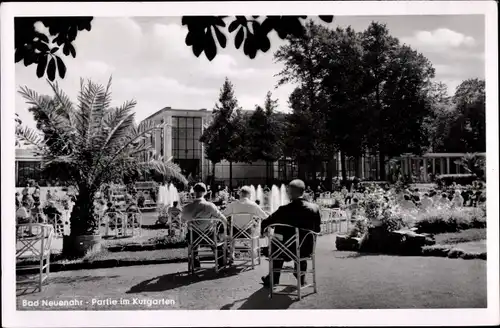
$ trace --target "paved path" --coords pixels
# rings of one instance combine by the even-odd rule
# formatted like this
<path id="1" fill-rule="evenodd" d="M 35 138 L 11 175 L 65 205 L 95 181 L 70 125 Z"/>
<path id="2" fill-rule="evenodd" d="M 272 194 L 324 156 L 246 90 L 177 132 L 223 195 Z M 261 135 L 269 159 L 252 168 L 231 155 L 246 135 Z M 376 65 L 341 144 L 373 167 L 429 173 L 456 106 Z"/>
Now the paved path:
<path id="1" fill-rule="evenodd" d="M 270 301 L 267 290 L 260 285 L 260 277 L 267 273 L 267 261 L 263 260 L 261 265 L 254 270 L 242 272 L 228 272 L 225 276 L 209 273 L 195 281 L 185 274 L 187 265 L 183 263 L 62 272 L 51 274 L 50 282 L 43 292 L 18 297 L 18 309 L 27 309 L 21 305 L 23 300 L 64 300 L 86 298 L 82 305 L 59 307 L 62 309 L 183 309 L 322 309 L 456 308 L 486 307 L 486 260 L 468 260 L 428 257 L 405 257 L 376 255 L 362 256 L 348 252 L 338 252 L 334 250 L 334 235 L 319 237 L 317 250 L 318 284 L 319 293 L 310 295 L 297 302 L 288 296 L 276 296 Z M 92 305 L 91 298 L 105 301 L 127 299 L 131 305 Z M 176 304 L 142 305 L 132 304 L 136 300 L 149 300 L 172 299 Z M 294 278 L 283 276 L 282 282 L 296 283 Z M 39 307 L 38 310 L 55 308 Z"/>

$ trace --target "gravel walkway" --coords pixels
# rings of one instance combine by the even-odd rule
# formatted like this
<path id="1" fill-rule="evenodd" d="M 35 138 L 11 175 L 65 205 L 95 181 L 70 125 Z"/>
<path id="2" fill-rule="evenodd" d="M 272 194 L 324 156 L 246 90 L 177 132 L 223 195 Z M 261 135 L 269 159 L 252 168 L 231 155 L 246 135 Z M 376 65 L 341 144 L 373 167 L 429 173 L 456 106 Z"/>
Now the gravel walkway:
<path id="1" fill-rule="evenodd" d="M 360 255 L 348 252 L 334 251 L 334 235 L 319 237 L 317 249 L 317 261 L 318 293 L 307 296 L 296 302 L 294 297 L 276 296 L 272 299 L 268 299 L 268 291 L 261 286 L 259 278 L 267 273 L 268 268 L 266 259 L 254 270 L 239 272 L 235 270 L 229 271 L 224 275 L 215 275 L 212 270 L 194 280 L 186 274 L 187 265 L 183 263 L 60 272 L 51 274 L 49 282 L 42 293 L 20 295 L 17 302 L 19 310 L 59 310 L 154 309 L 366 309 L 421 308 L 475 308 L 486 307 L 486 261 L 425 257 L 405 257 L 378 255 Z M 23 306 L 23 302 L 37 300 L 78 300 L 82 304 L 51 306 L 46 305 Z M 295 278 L 283 276 L 281 282 L 295 283 Z"/>

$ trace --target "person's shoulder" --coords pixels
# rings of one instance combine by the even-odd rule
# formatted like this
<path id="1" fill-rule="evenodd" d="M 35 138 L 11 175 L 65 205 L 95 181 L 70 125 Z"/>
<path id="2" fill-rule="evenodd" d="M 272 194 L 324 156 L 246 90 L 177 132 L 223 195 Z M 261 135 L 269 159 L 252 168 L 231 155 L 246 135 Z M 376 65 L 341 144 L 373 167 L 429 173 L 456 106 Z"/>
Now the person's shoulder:
<path id="1" fill-rule="evenodd" d="M 316 204 L 312 202 L 305 200 L 304 200 L 302 204 L 307 209 L 314 212 L 319 212 L 319 206 Z"/>

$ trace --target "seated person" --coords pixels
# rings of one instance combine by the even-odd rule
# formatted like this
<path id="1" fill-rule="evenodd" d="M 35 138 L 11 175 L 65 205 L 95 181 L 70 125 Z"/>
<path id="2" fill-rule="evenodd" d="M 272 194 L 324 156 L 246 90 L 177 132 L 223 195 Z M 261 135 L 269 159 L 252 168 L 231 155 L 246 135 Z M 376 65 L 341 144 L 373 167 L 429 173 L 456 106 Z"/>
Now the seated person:
<path id="1" fill-rule="evenodd" d="M 16 207 L 16 211 L 21 207 L 21 203 L 19 199 L 20 194 L 18 193 L 20 192 L 16 192 L 15 195 L 15 201 Z"/>
<path id="2" fill-rule="evenodd" d="M 30 219 L 31 215 L 30 217 L 29 204 L 26 202 L 22 202 L 21 206 L 17 209 L 16 214 L 17 225 L 18 224 L 24 224 L 29 223 Z"/>
<path id="3" fill-rule="evenodd" d="M 249 186 L 245 186 L 240 189 L 240 199 L 237 200 L 227 205 L 227 206 L 223 213 L 226 217 L 230 216 L 232 220 L 235 218 L 242 219 L 234 214 L 251 214 L 253 218 L 258 218 L 263 219 L 267 218 L 267 214 L 253 201 L 250 198 L 251 194 L 251 190 Z M 237 227 L 243 228 L 248 222 L 233 222 Z M 233 226 L 233 236 L 236 232 Z M 250 233 L 250 231 L 247 232 Z"/>
<path id="4" fill-rule="evenodd" d="M 442 193 L 440 198 L 439 199 L 437 203 L 442 206 L 450 206 L 451 204 L 450 200 L 449 199 L 447 194 L 446 193 Z"/>
<path id="5" fill-rule="evenodd" d="M 44 215 L 45 214 L 48 223 L 54 225 L 54 227 L 58 224 L 62 224 L 62 216 L 61 218 L 62 213 L 60 212 L 56 206 L 54 201 L 49 201 L 47 205 L 43 210 Z"/>
<path id="6" fill-rule="evenodd" d="M 412 198 L 410 195 L 406 194 L 404 195 L 404 199 L 401 203 L 401 208 L 405 209 L 410 211 L 416 209 L 416 205 L 415 204 L 412 200 Z"/>
<path id="7" fill-rule="evenodd" d="M 452 205 L 455 207 L 463 207 L 464 203 L 464 199 L 462 196 L 460 191 L 458 190 L 456 190 L 452 200 Z"/>
<path id="8" fill-rule="evenodd" d="M 305 185 L 303 181 L 298 179 L 290 182 L 288 189 L 288 194 L 290 201 L 288 204 L 281 206 L 272 214 L 268 218 L 262 222 L 262 231 L 271 224 L 285 224 L 302 229 L 309 230 L 320 233 L 321 218 L 319 208 L 316 204 L 306 201 L 303 196 L 304 196 Z M 307 257 L 311 255 L 314 250 L 312 236 L 309 235 L 307 240 L 302 241 L 300 252 L 300 257 Z M 283 227 L 277 226 L 274 231 L 275 235 L 281 235 L 284 241 L 289 240 L 295 234 L 295 230 L 288 227 Z M 282 259 L 273 261 L 273 267 L 278 269 L 282 268 L 284 261 L 291 261 L 283 252 L 280 256 Z M 300 271 L 304 273 L 307 269 L 307 261 L 300 261 Z M 279 284 L 280 272 L 273 272 L 273 280 L 275 284 Z M 262 278 L 264 286 L 270 287 L 270 275 Z M 300 283 L 305 286 L 305 273 L 300 278 Z M 290 251 L 295 254 L 295 243 L 292 243 Z M 303 230 L 300 234 L 305 233 Z"/>
<path id="9" fill-rule="evenodd" d="M 425 193 L 422 198 L 420 203 L 421 209 L 426 210 L 432 207 L 433 205 L 433 201 L 429 194 L 427 193 Z"/>
<path id="10" fill-rule="evenodd" d="M 182 221 L 187 222 L 199 219 L 212 219 L 210 218 L 220 219 L 228 224 L 225 217 L 213 203 L 209 202 L 204 198 L 207 189 L 204 183 L 197 183 L 193 188 L 195 198 L 193 202 L 183 207 L 181 214 Z M 205 232 L 210 226 L 211 222 L 207 221 L 197 221 L 196 224 L 198 229 Z M 196 249 L 193 253 L 195 258 L 194 265 L 195 269 L 200 267 L 200 261 L 197 255 Z M 192 236 L 193 240 L 197 240 L 199 236 L 197 231 L 193 231 Z M 223 258 L 219 258 L 219 266 L 224 266 Z M 220 250 L 222 253 L 222 246 Z"/>

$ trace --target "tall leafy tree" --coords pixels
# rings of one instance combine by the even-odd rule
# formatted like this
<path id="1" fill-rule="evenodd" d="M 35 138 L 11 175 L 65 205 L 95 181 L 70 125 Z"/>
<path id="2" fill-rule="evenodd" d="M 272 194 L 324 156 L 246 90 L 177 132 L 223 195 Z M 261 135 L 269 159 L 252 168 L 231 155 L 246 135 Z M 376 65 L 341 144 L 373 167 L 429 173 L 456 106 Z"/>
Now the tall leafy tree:
<path id="1" fill-rule="evenodd" d="M 220 91 L 218 103 L 215 106 L 212 115 L 212 120 L 208 127 L 207 126 L 199 140 L 205 144 L 205 155 L 212 163 L 212 176 L 215 180 L 215 165 L 225 159 L 230 162 L 230 174 L 232 178 L 232 163 L 238 156 L 240 143 L 242 142 L 242 135 L 238 133 L 241 131 L 240 125 L 241 115 L 237 100 L 234 94 L 234 87 L 227 77 Z"/>
<path id="2" fill-rule="evenodd" d="M 324 70 L 321 64 L 325 56 L 323 44 L 328 35 L 328 29 L 309 20 L 305 27 L 305 32 L 299 37 L 291 36 L 287 37 L 288 44 L 280 47 L 274 56 L 276 61 L 284 64 L 284 69 L 278 74 L 279 78 L 278 85 L 292 83 L 299 85 L 290 96 L 289 103 L 294 112 L 289 118 L 289 137 L 287 142 L 289 154 L 294 154 L 299 163 L 299 175 L 304 178 L 307 171 L 316 171 L 316 164 L 321 163 L 324 158 L 329 158 L 328 153 L 329 145 L 322 142 L 324 134 L 324 117 L 322 108 L 325 104 L 325 98 L 322 92 L 322 87 L 321 83 L 324 76 Z M 300 149 L 290 149 L 294 145 Z M 312 176 L 315 180 L 316 175 Z"/>
<path id="3" fill-rule="evenodd" d="M 276 161 L 282 157 L 284 144 L 283 135 L 283 124 L 275 111 L 277 107 L 278 99 L 272 99 L 272 93 L 268 91 L 264 104 L 264 108 L 258 105 L 248 120 L 248 149 L 251 161 L 257 161 L 262 160 L 266 162 L 266 176 L 267 184 L 271 183 L 269 180 L 271 163 Z"/>
<path id="4" fill-rule="evenodd" d="M 485 81 L 481 79 L 468 79 L 462 82 L 457 88 L 453 100 L 456 107 L 457 120 L 454 125 L 460 126 L 460 133 L 464 142 L 464 147 L 466 152 L 486 152 L 486 124 L 485 115 L 486 107 L 485 103 L 486 99 L 485 92 Z"/>
<path id="5" fill-rule="evenodd" d="M 385 180 L 385 170 L 381 169 L 385 167 L 385 158 L 387 151 L 385 144 L 385 137 L 384 128 L 389 123 L 390 119 L 386 113 L 383 102 L 383 87 L 389 74 L 389 66 L 391 58 L 394 58 L 394 53 L 398 45 L 398 40 L 390 35 L 386 25 L 374 22 L 372 22 L 368 28 L 363 33 L 362 43 L 364 52 L 363 61 L 363 67 L 367 73 L 365 81 L 367 90 L 370 90 L 369 105 L 372 115 L 370 116 L 371 122 L 370 134 L 368 138 L 371 148 L 378 150 L 381 170 L 381 179 Z"/>
<path id="6" fill-rule="evenodd" d="M 334 146 L 332 151 L 340 150 L 343 182 L 347 180 L 346 163 L 346 156 L 360 157 L 364 148 L 367 124 L 366 115 L 367 95 L 364 87 L 365 71 L 363 67 L 363 51 L 361 41 L 361 35 L 349 27 L 346 29 L 338 28 L 330 33 L 324 44 L 326 55 L 322 63 L 325 73 L 322 83 L 322 88 L 327 101 L 324 109 L 325 125 L 325 143 Z"/>
<path id="7" fill-rule="evenodd" d="M 150 135 L 163 126 L 148 122 L 136 126 L 134 109 L 136 101 L 128 101 L 118 107 L 111 107 L 111 79 L 106 87 L 92 82 L 82 80 L 77 102 L 73 103 L 57 85 L 49 82 L 54 96 L 43 96 L 26 87 L 21 88 L 20 93 L 32 108 L 37 125 L 42 133 L 41 137 L 36 131 L 26 127 L 20 128 L 19 135 L 23 142 L 34 147 L 42 157 L 44 167 L 56 169 L 67 176 L 69 183 L 77 188 L 78 192 L 76 202 L 70 217 L 71 229 L 70 238 L 97 233 L 98 217 L 94 210 L 94 200 L 96 194 L 104 184 L 111 182 L 125 174 L 134 174 L 148 168 L 165 176 L 176 178 L 182 182 L 187 183 L 178 166 L 169 161 L 152 159 L 152 147 L 149 141 Z M 75 243 L 66 243 L 64 252 L 74 254 L 76 250 L 70 247 Z"/>
<path id="8" fill-rule="evenodd" d="M 380 179 L 385 180 L 385 166 L 387 156 L 397 156 L 403 153 L 411 152 L 420 153 L 428 141 L 424 136 L 425 126 L 424 121 L 429 112 L 429 108 L 425 98 L 425 93 L 429 87 L 430 81 L 434 76 L 434 70 L 430 62 L 422 55 L 405 45 L 400 45 L 398 40 L 390 35 L 389 31 L 384 24 L 372 23 L 363 34 L 364 66 L 366 73 L 365 86 L 369 92 L 368 99 L 370 114 L 366 118 L 370 120 L 368 138 L 370 148 L 378 151 L 380 167 Z"/>

